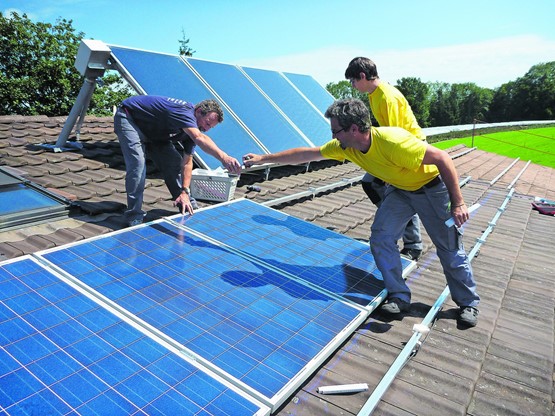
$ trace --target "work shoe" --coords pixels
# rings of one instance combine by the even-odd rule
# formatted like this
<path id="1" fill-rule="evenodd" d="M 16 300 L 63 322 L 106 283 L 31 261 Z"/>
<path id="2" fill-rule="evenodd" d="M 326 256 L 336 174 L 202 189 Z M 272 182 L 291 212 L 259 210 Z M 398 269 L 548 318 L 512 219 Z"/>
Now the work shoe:
<path id="1" fill-rule="evenodd" d="M 470 327 L 473 327 L 477 325 L 478 317 L 479 312 L 477 308 L 470 306 L 460 307 L 459 317 L 458 318 L 458 322 L 462 325 Z"/>
<path id="2" fill-rule="evenodd" d="M 422 253 L 422 250 L 409 248 L 404 248 L 400 251 L 401 255 L 409 259 L 409 260 L 418 261 Z"/>
<path id="3" fill-rule="evenodd" d="M 410 303 L 395 297 L 392 297 L 383 304 L 380 309 L 385 312 L 392 314 L 398 314 L 403 312 L 407 312 L 410 308 Z"/>

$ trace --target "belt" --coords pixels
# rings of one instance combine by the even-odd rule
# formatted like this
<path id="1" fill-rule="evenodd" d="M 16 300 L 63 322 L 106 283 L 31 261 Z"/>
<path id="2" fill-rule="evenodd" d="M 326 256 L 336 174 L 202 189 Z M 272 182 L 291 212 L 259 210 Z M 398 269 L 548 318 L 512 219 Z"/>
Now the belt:
<path id="1" fill-rule="evenodd" d="M 431 188 L 441 183 L 442 181 L 441 177 L 439 175 L 424 185 L 420 188 L 412 192 L 419 193 L 420 193 L 424 192 L 424 188 Z"/>
<path id="2" fill-rule="evenodd" d="M 384 184 L 386 183 L 382 180 L 376 177 L 375 176 L 372 182 L 380 186 L 386 185 Z"/>

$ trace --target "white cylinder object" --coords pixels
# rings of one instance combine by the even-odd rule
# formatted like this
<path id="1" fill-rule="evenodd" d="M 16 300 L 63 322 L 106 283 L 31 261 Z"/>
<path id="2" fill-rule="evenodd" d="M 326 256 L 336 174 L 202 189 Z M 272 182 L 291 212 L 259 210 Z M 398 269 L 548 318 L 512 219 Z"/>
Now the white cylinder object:
<path id="1" fill-rule="evenodd" d="M 335 385 L 331 386 L 323 386 L 318 388 L 318 393 L 323 394 L 331 394 L 352 393 L 359 392 L 368 390 L 368 383 L 358 383 L 356 384 Z"/>

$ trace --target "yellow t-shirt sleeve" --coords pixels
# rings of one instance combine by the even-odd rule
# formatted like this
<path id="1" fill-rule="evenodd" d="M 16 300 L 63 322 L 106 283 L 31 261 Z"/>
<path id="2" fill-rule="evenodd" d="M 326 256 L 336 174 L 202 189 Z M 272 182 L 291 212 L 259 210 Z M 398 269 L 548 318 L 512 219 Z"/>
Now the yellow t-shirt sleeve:
<path id="1" fill-rule="evenodd" d="M 337 139 L 333 139 L 320 147 L 320 152 L 325 159 L 330 159 L 337 160 L 343 162 L 346 158 L 344 150 L 341 148 L 340 143 Z"/>

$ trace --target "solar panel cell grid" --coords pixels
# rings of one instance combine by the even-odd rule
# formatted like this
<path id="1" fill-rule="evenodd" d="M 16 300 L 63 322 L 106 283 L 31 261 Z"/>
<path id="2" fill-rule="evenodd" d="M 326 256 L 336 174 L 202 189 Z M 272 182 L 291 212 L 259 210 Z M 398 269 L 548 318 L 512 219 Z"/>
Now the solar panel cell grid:
<path id="1" fill-rule="evenodd" d="M 191 414 L 202 412 L 216 415 L 255 414 L 260 408 L 206 375 L 75 290 L 29 258 L 0 267 L 0 409 L 9 414 L 27 413 L 40 414 L 108 414 L 112 415 L 145 414 L 175 414 L 181 411 Z M 206 394 L 208 385 L 212 386 L 212 394 L 198 395 L 199 385 Z"/>
<path id="2" fill-rule="evenodd" d="M 214 210 L 209 209 L 197 213 L 191 217 L 175 216 L 173 220 L 197 232 L 236 247 L 240 247 L 242 251 L 264 263 L 277 268 L 317 286 L 366 306 L 383 290 L 383 282 L 367 245 L 336 233 L 246 200 L 238 200 Z M 408 261 L 403 260 L 406 265 Z"/>
<path id="3" fill-rule="evenodd" d="M 103 295 L 109 298 L 215 366 L 271 399 L 313 359 L 314 355 L 307 356 L 306 349 L 297 347 L 307 343 L 313 347 L 307 349 L 317 355 L 336 337 L 337 333 L 361 316 L 361 311 L 280 274 L 239 255 L 231 250 L 213 244 L 168 223 L 160 222 L 108 237 L 112 242 L 97 240 L 80 244 L 89 246 L 81 249 L 74 247 L 44 254 L 45 258 Z M 102 250 L 127 243 L 128 247 L 123 250 L 133 259 L 140 255 L 156 260 L 151 267 L 137 270 L 125 277 L 112 273 L 112 268 L 98 269 L 91 273 L 88 266 L 81 267 L 90 258 L 96 259 L 105 256 Z M 134 276 L 145 282 L 144 286 L 133 281 Z M 77 253 L 88 252 L 88 257 L 81 258 Z M 315 324 L 310 322 L 321 317 L 321 323 Z M 119 262 L 127 264 L 129 259 L 121 258 Z"/>

